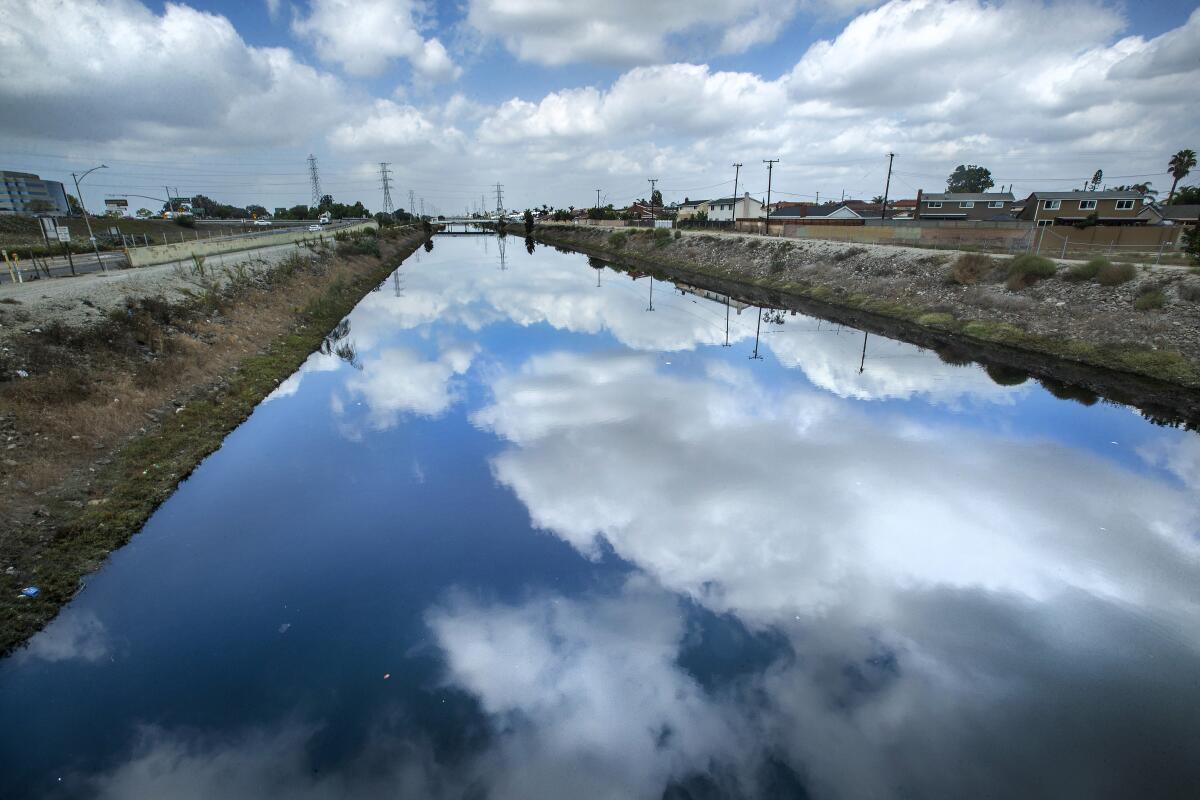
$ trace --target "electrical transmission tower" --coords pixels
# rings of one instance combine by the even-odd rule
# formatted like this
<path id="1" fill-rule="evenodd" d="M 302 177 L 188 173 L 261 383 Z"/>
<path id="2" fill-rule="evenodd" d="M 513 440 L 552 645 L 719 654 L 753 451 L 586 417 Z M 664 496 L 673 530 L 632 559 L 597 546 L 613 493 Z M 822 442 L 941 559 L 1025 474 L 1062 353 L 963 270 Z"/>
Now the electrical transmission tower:
<path id="1" fill-rule="evenodd" d="M 415 194 L 414 190 L 409 190 L 409 206 L 408 210 L 410 215 L 416 215 L 416 209 Z"/>
<path id="2" fill-rule="evenodd" d="M 502 197 L 502 185 L 498 182 L 495 186 L 496 198 L 496 212 L 498 216 L 503 216 L 504 212 Z"/>
<path id="3" fill-rule="evenodd" d="M 316 207 L 320 205 L 322 195 L 321 191 L 317 160 L 314 154 L 310 154 L 307 160 L 308 164 L 312 191 L 312 195 L 311 206 Z"/>
<path id="4" fill-rule="evenodd" d="M 382 212 L 390 216 L 394 213 L 394 207 L 390 192 L 390 184 L 389 179 L 391 172 L 389 168 L 389 162 L 380 162 L 380 166 L 381 186 L 383 194 L 383 201 Z"/>

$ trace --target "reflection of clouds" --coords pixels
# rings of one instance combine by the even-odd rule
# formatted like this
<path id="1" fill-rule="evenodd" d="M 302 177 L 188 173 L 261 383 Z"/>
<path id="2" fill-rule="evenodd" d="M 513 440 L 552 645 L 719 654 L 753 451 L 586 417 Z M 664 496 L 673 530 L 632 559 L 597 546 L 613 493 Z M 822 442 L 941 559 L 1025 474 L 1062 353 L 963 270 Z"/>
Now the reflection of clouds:
<path id="1" fill-rule="evenodd" d="M 1173 474 L 1184 484 L 1196 492 L 1200 492 L 1200 435 L 1191 435 L 1173 439 L 1161 439 L 1145 446 L 1141 451 L 1142 457 L 1150 464 L 1161 466 Z"/>
<path id="2" fill-rule="evenodd" d="M 861 619 L 886 619 L 898 593 L 916 588 L 951 587 L 1011 592 L 1041 601 L 1072 588 L 1166 610 L 1179 621 L 1196 610 L 1200 581 L 1200 554 L 1194 536 L 1200 515 L 1192 495 L 1056 444 L 1004 440 L 967 431 L 933 430 L 895 420 L 874 420 L 812 393 L 770 392 L 745 375 L 737 382 L 717 370 L 699 379 L 680 379 L 657 371 L 651 356 L 604 356 L 561 353 L 533 359 L 519 372 L 494 379 L 494 403 L 476 414 L 476 422 L 515 444 L 494 460 L 495 474 L 525 503 L 534 521 L 587 553 L 595 552 L 596 536 L 604 536 L 620 555 L 656 576 L 668 587 L 691 594 L 713 607 L 769 620 L 789 611 L 809 612 L 836 607 Z"/>
<path id="3" fill-rule="evenodd" d="M 31 640 L 26 648 L 18 652 L 17 659 L 36 659 L 51 662 L 74 660 L 97 662 L 110 654 L 111 646 L 107 629 L 94 612 L 85 610 L 66 610 Z"/>
<path id="4" fill-rule="evenodd" d="M 763 337 L 765 343 L 783 365 L 800 369 L 811 383 L 840 397 L 863 399 L 909 398 L 921 394 L 932 400 L 946 401 L 966 395 L 995 402 L 1008 402 L 1023 389 L 997 385 L 978 365 L 960 366 L 945 363 L 933 351 L 923 351 L 909 344 L 876 336 L 868 337 L 864 368 L 861 373 L 863 334 L 848 329 L 836 334 L 828 322 L 818 332 L 816 319 L 789 316 L 786 324 Z"/>
<path id="5" fill-rule="evenodd" d="M 266 403 L 274 400 L 292 396 L 298 392 L 304 376 L 311 373 L 336 371 L 343 362 L 335 355 L 328 353 L 315 352 L 308 357 L 298 370 L 279 384 L 262 402 Z"/>
<path id="6" fill-rule="evenodd" d="M 334 409 L 343 413 L 356 398 L 367 406 L 367 424 L 374 430 L 383 430 L 394 426 L 404 414 L 434 417 L 444 413 L 459 396 L 453 379 L 468 370 L 478 350 L 477 346 L 452 343 L 442 346 L 435 360 L 426 360 L 416 352 L 406 347 L 391 347 L 361 358 L 362 369 L 346 378 L 344 388 L 349 399 L 339 399 Z"/>

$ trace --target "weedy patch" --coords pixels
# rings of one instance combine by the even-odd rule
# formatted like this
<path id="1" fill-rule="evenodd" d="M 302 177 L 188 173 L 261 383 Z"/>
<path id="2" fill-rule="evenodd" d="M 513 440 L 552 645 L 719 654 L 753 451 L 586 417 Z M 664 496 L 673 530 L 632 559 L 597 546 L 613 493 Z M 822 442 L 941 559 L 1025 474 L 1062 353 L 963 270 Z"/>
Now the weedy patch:
<path id="1" fill-rule="evenodd" d="M 1080 282 L 1094 280 L 1103 269 L 1112 268 L 1111 262 L 1103 258 L 1096 258 L 1082 264 L 1076 264 L 1067 269 L 1063 275 L 1063 279 L 1075 282 Z"/>
<path id="2" fill-rule="evenodd" d="M 951 282 L 961 285 L 970 285 L 978 283 L 986 277 L 996 266 L 995 260 L 988 256 L 976 253 L 965 253 L 956 260 L 952 266 L 949 277 Z"/>
<path id="3" fill-rule="evenodd" d="M 1006 285 L 1009 290 L 1016 291 L 1026 288 L 1043 279 L 1053 277 L 1056 272 L 1056 266 L 1054 262 L 1046 258 L 1031 254 L 1024 254 L 1013 259 L 1008 266 L 1008 277 Z"/>
<path id="4" fill-rule="evenodd" d="M 1114 286 L 1126 283 L 1134 279 L 1137 274 L 1136 266 L 1126 263 L 1117 264 L 1107 263 L 1099 267 L 1094 277 L 1095 282 L 1105 286 Z"/>

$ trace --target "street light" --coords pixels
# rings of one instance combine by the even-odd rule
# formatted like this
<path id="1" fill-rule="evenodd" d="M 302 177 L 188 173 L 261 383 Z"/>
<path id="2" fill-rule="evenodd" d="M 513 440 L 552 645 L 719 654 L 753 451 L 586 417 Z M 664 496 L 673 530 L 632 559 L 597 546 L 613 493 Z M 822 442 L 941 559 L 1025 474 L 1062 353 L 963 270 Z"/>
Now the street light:
<path id="1" fill-rule="evenodd" d="M 92 230 L 80 188 L 80 182 L 84 179 L 92 172 L 98 169 L 107 168 L 107 165 L 102 164 L 86 171 L 79 175 L 73 172 L 71 173 L 75 183 L 77 191 L 76 197 L 79 201 L 83 214 L 91 242 L 93 246 L 97 262 L 101 267 L 102 271 L 107 272 L 107 268 L 102 261 L 99 253 L 96 239 Z"/>

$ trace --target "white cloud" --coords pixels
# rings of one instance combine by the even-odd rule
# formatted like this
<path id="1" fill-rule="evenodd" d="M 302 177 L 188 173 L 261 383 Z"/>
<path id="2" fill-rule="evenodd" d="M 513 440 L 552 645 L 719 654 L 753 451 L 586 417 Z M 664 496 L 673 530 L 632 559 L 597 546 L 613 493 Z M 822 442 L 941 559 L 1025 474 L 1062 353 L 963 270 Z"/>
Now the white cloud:
<path id="1" fill-rule="evenodd" d="M 347 91 L 336 79 L 299 62 L 289 50 L 248 46 L 227 18 L 170 3 L 159 16 L 133 0 L 66 0 L 54 4 L 25 0 L 0 0 L 0 75 L 0 106 L 21 111 L 2 115 L 5 134 L 35 140 L 144 143 L 153 146 L 174 145 L 220 147 L 230 145 L 284 146 L 304 139 L 307 134 L 331 124 L 342 113 Z"/>
<path id="2" fill-rule="evenodd" d="M 638 0 L 609 0 L 600 4 L 583 0 L 561 0 L 549 3 L 538 0 L 469 0 L 467 20 L 481 34 L 501 39 L 509 51 L 521 60 L 554 66 L 585 61 L 613 65 L 647 64 L 670 60 L 675 52 L 706 42 L 722 52 L 741 52 L 754 45 L 772 41 L 793 16 L 799 4 L 794 0 L 756 0 L 734 4 L 719 0 L 661 0 L 650 13 Z M 683 42 L 684 37 L 698 42 Z"/>
<path id="3" fill-rule="evenodd" d="M 307 16 L 297 15 L 291 28 L 296 35 L 312 41 L 320 58 L 327 63 L 337 63 L 351 75 L 368 76 L 381 74 L 393 60 L 402 58 L 408 61 L 417 76 L 432 81 L 454 80 L 462 73 L 438 38 L 424 38 L 420 32 L 421 22 L 426 13 L 425 4 L 417 0 L 311 0 Z"/>
<path id="4" fill-rule="evenodd" d="M 468 370 L 478 350 L 474 345 L 449 344 L 443 347 L 435 360 L 426 360 L 413 350 L 402 347 L 390 347 L 362 359 L 360 372 L 348 378 L 344 384 L 346 396 L 338 399 L 335 410 L 340 409 L 343 417 L 351 402 L 365 404 L 367 423 L 374 431 L 393 427 L 404 414 L 435 417 L 447 411 L 459 395 L 454 379 Z"/>

